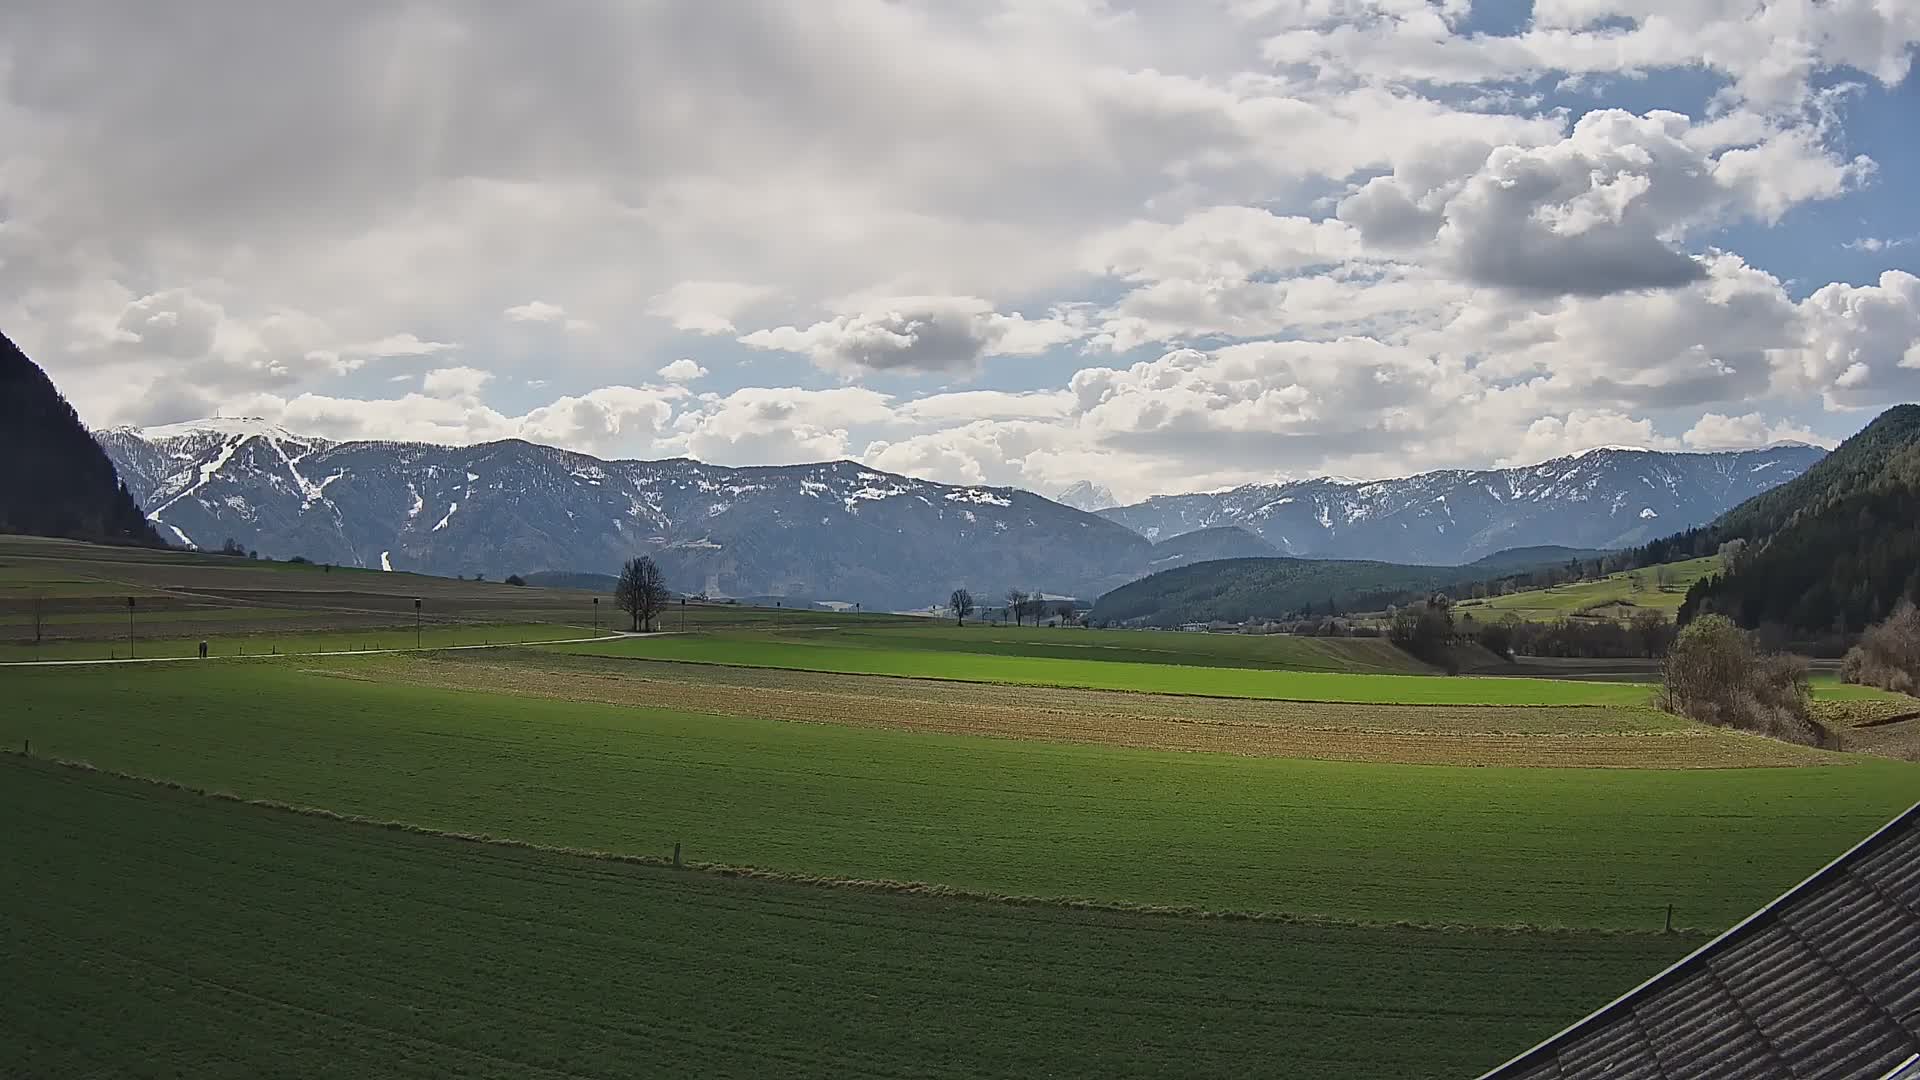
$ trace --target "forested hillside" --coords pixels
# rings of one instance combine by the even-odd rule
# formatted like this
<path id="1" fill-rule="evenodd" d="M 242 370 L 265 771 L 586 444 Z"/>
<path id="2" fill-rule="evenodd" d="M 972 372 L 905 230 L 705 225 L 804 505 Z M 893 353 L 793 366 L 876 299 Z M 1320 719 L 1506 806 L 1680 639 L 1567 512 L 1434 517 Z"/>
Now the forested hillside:
<path id="1" fill-rule="evenodd" d="M 1739 540 L 1724 573 L 1694 584 L 1681 611 L 1682 622 L 1705 612 L 1722 612 L 1744 625 L 1779 624 L 1800 632 L 1857 631 L 1889 614 L 1903 596 L 1920 601 L 1920 405 L 1903 405 L 1887 411 L 1802 476 L 1729 511 L 1711 529 L 1716 541 Z"/>
<path id="2" fill-rule="evenodd" d="M 1470 567 L 1413 566 L 1373 561 L 1320 560 L 1289 558 L 1245 558 L 1208 561 L 1165 571 L 1120 587 L 1100 597 L 1089 616 L 1090 622 L 1166 626 L 1217 620 L 1230 621 L 1277 617 L 1290 613 L 1348 611 L 1377 605 L 1408 592 L 1442 588 L 1482 572 Z"/>
<path id="3" fill-rule="evenodd" d="M 0 334 L 0 531 L 158 545 L 160 540 L 118 477 L 114 466 L 43 371 L 9 339 Z"/>

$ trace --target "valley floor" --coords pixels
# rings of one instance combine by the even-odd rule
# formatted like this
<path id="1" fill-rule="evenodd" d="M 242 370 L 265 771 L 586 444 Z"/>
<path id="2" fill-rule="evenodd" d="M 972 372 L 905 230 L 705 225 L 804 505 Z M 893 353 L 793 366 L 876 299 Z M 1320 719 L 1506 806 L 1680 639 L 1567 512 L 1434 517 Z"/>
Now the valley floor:
<path id="1" fill-rule="evenodd" d="M 706 632 L 581 644 L 364 656 L 235 657 L 175 664 L 0 669 L 0 815 L 13 826 L 0 872 L 0 962 L 33 992 L 0 999 L 8 1068 L 30 1075 L 352 1076 L 1166 1076 L 1465 1077 L 1492 1066 L 1618 994 L 1793 884 L 1920 796 L 1920 767 L 1901 760 L 1920 701 L 1822 684 L 1820 708 L 1856 753 L 1822 752 L 1687 723 L 1650 708 L 1644 683 L 1435 676 L 1380 642 L 944 626 L 792 613 L 710 612 Z M 471 586 L 438 594 L 487 635 L 544 600 Z M 297 577 L 290 610 L 323 610 L 332 583 Z M 154 596 L 178 598 L 186 583 L 149 569 Z"/>

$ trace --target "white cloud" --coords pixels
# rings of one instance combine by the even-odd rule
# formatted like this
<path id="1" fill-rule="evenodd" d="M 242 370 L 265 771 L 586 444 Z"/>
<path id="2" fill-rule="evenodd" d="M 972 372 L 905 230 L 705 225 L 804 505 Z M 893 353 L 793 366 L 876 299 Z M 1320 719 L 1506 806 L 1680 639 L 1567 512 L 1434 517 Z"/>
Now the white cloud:
<path id="1" fill-rule="evenodd" d="M 476 398 L 493 377 L 490 372 L 470 367 L 462 367 L 437 369 L 427 372 L 423 378 L 422 389 L 430 397 L 455 399 Z"/>
<path id="2" fill-rule="evenodd" d="M 1691 428 L 1682 435 L 1682 440 L 1689 449 L 1706 451 L 1753 448 L 1784 442 L 1796 442 L 1832 448 L 1836 441 L 1820 436 L 1804 426 L 1783 421 L 1771 422 L 1758 411 L 1734 417 L 1709 411 Z"/>
<path id="3" fill-rule="evenodd" d="M 1772 221 L 1797 203 L 1836 196 L 1863 181 L 1872 169 L 1868 160 L 1841 161 L 1825 149 L 1815 128 L 1762 132 L 1752 144 L 1726 149 L 1716 158 L 1698 145 L 1690 118 L 1670 111 L 1637 115 L 1614 109 L 1584 114 L 1566 138 L 1545 146 L 1497 146 L 1464 177 L 1452 177 L 1436 162 L 1412 162 L 1407 176 L 1374 177 L 1339 203 L 1339 212 L 1373 245 L 1401 253 L 1435 241 L 1438 256 L 1468 282 L 1530 292 L 1596 295 L 1634 289 L 1672 288 L 1705 278 L 1706 267 L 1680 247 L 1687 231 L 1743 217 Z"/>
<path id="4" fill-rule="evenodd" d="M 96 423 L 173 421 L 220 411 L 263 411 L 316 433 L 451 439 L 527 437 L 628 454 L 691 454 L 739 464 L 849 456 L 945 478 L 1057 488 L 1093 476 L 1125 496 L 1319 470 L 1372 475 L 1558 453 L 1594 441 L 1693 447 L 1835 429 L 1818 411 L 1873 407 L 1920 394 L 1920 303 L 1910 274 L 1818 287 L 1799 251 L 1859 233 L 1849 265 L 1894 257 L 1916 225 L 1854 192 L 1905 177 L 1871 131 L 1847 131 L 1853 112 L 1907 75 L 1920 7 L 1902 0 L 1539 0 L 1520 34 L 1466 35 L 1469 0 L 1230 0 L 1226 5 L 1022 3 L 976 7 L 858 0 L 651 6 L 584 0 L 563 20 L 513 6 L 225 5 L 188 0 L 175 20 L 130 18 L 137 5 L 27 2 L 0 12 L 0 65 L 0 320 Z M 694 397 L 686 384 L 740 386 L 783 362 L 742 362 L 738 343 L 800 356 L 849 384 L 830 390 L 759 386 Z M 1721 249 L 1756 230 L 1808 228 L 1806 206 L 1826 199 L 1845 233 L 1767 245 L 1764 261 Z M 547 384 L 595 389 L 510 415 Z M 657 371 L 663 386 L 618 386 L 635 372 Z M 388 399 L 394 377 L 421 391 Z"/>
<path id="5" fill-rule="evenodd" d="M 696 381 L 707 377 L 710 373 L 708 369 L 689 358 L 682 357 L 660 368 L 657 373 L 661 378 L 671 383 L 684 383 Z"/>
<path id="6" fill-rule="evenodd" d="M 538 323 L 561 322 L 567 317 L 563 307 L 538 300 L 532 301 L 507 308 L 504 313 L 508 320 L 516 322 L 533 322 Z"/>
<path id="7" fill-rule="evenodd" d="M 736 332 L 734 319 L 757 303 L 771 297 L 777 291 L 770 287 L 730 281 L 683 281 L 653 298 L 648 308 L 649 312 L 670 321 L 676 329 L 704 334 L 727 334 Z"/>
<path id="8" fill-rule="evenodd" d="M 988 301 L 973 297 L 929 296 L 896 299 L 869 313 L 841 316 L 800 329 L 792 325 L 756 331 L 737 339 L 749 347 L 805 354 L 819 369 L 848 376 L 877 372 L 969 374 L 977 370 L 983 357 L 999 355 L 1033 355 L 1082 336 L 1085 330 L 1063 317 L 1030 320 L 1019 314 L 1007 315 L 996 312 Z"/>
<path id="9" fill-rule="evenodd" d="M 723 464 L 786 464 L 831 460 L 849 457 L 849 428 L 864 424 L 885 424 L 892 419 L 889 396 L 855 386 L 827 390 L 808 390 L 797 388 L 748 388 L 703 399 L 698 407 L 681 413 L 674 421 L 674 444 L 698 459 Z"/>
<path id="10" fill-rule="evenodd" d="M 1874 285 L 1858 286 L 1836 283 L 1818 289 L 1801 304 L 1803 343 L 1791 352 L 1786 381 L 1790 389 L 1819 391 L 1832 408 L 1871 407 L 1920 397 L 1920 277 L 1903 271 L 1887 271 Z"/>
<path id="11" fill-rule="evenodd" d="M 244 400 L 237 407 L 295 431 L 338 439 L 406 440 L 461 445 L 511 438 L 562 445 L 598 454 L 657 456 L 680 391 L 613 386 L 580 395 L 563 397 L 518 416 L 504 414 L 477 401 L 476 395 L 487 379 L 475 378 L 464 369 L 446 369 L 429 374 L 427 392 L 386 399 L 357 399 L 307 393 L 288 398 L 263 393 Z"/>
<path id="12" fill-rule="evenodd" d="M 1920 14 L 1904 0 L 1839 0 L 1827 4 L 1796 0 L 1736 0 L 1692 4 L 1653 0 L 1540 0 L 1533 5 L 1532 25 L 1513 37 L 1454 33 L 1461 5 L 1434 7 L 1422 3 L 1306 4 L 1319 18 L 1279 18 L 1263 49 L 1276 63 L 1308 66 L 1323 80 L 1479 84 L 1531 79 L 1554 73 L 1573 76 L 1632 76 L 1663 69 L 1706 69 L 1729 80 L 1737 98 L 1776 107 L 1800 100 L 1815 73 L 1849 67 L 1891 86 L 1903 81 L 1911 65 L 1911 47 L 1920 40 Z"/>

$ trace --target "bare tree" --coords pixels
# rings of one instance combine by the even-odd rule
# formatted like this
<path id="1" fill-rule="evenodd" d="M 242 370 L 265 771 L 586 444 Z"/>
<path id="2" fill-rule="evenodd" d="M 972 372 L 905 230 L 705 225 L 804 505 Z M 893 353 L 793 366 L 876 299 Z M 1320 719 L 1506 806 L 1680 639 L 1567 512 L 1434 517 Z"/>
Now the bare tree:
<path id="1" fill-rule="evenodd" d="M 626 560 L 615 589 L 614 598 L 617 605 L 632 616 L 634 631 L 652 630 L 654 621 L 667 606 L 670 598 L 660 567 L 649 557 L 642 556 Z"/>
<path id="2" fill-rule="evenodd" d="M 975 611 L 975 602 L 970 591 L 964 588 L 960 588 L 953 591 L 949 599 L 948 609 L 955 615 L 958 625 L 963 626 L 966 618 Z"/>
<path id="3" fill-rule="evenodd" d="M 1011 589 L 1006 596 L 1009 614 L 1016 620 L 1016 625 L 1020 625 L 1026 610 L 1027 598 L 1025 593 L 1018 589 Z"/>

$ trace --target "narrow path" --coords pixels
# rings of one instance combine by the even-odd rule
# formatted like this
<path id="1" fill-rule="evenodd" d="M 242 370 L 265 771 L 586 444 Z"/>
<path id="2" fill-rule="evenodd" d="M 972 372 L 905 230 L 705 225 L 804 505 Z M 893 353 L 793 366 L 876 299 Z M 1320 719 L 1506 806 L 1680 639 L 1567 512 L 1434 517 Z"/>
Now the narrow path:
<path id="1" fill-rule="evenodd" d="M 551 639 L 448 646 L 268 653 L 241 655 L 208 656 L 207 661 L 271 659 L 286 657 L 328 657 L 403 654 L 407 653 L 495 649 L 499 648 L 592 643 L 628 638 L 666 636 L 675 632 L 659 631 L 645 633 L 612 631 L 597 636 L 567 639 Z M 198 663 L 203 661 L 195 656 L 167 656 L 163 657 L 148 657 L 13 661 L 0 661 L 0 668 L 15 667 L 48 667 L 162 663 Z"/>

